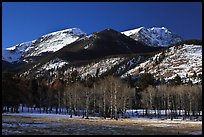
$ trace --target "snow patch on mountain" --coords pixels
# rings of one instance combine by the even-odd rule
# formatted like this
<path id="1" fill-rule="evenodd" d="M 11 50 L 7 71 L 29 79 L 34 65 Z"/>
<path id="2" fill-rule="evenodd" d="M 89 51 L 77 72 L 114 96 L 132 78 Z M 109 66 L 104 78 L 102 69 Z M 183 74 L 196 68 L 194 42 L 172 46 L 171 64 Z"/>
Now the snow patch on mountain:
<path id="1" fill-rule="evenodd" d="M 74 71 L 76 69 L 79 73 L 82 78 L 83 78 L 87 75 L 89 74 L 94 77 L 95 77 L 97 70 L 98 69 L 99 69 L 99 73 L 98 76 L 99 76 L 108 71 L 113 67 L 118 64 L 122 62 L 122 60 L 123 62 L 125 58 L 123 57 L 116 57 L 114 58 L 110 58 L 101 60 L 95 63 L 93 63 L 83 66 L 75 68 L 74 67 Z M 71 68 L 69 71 L 72 70 Z"/>
<path id="2" fill-rule="evenodd" d="M 25 42 L 20 44 L 18 44 L 9 48 L 3 49 L 2 52 L 2 59 L 6 61 L 11 63 L 16 61 L 20 61 L 19 60 L 22 56 L 27 48 L 33 44 L 33 42 L 34 44 L 36 40 L 32 40 L 34 41 Z"/>
<path id="3" fill-rule="evenodd" d="M 142 73 L 151 73 L 158 78 L 163 78 L 167 81 L 174 78 L 177 74 L 181 77 L 183 82 L 188 82 L 189 80 L 193 82 L 194 83 L 200 82 L 202 80 L 197 77 L 193 77 L 194 73 L 194 71 L 197 75 L 202 75 L 202 45 L 184 45 L 186 44 L 178 46 L 171 47 L 163 52 L 161 52 L 150 58 L 144 62 L 136 66 L 135 68 L 131 69 L 121 76 L 123 78 L 128 76 L 129 75 L 138 75 Z"/>
<path id="4" fill-rule="evenodd" d="M 50 61 L 45 64 L 41 67 L 40 71 L 43 70 L 47 70 L 45 71 L 53 69 L 56 70 L 59 68 L 62 68 L 64 65 L 69 64 L 67 61 L 62 60 L 58 58 L 55 59 Z"/>
<path id="5" fill-rule="evenodd" d="M 39 63 L 34 66 L 28 70 L 22 73 L 20 76 L 24 76 L 25 77 L 31 74 L 32 72 L 35 76 L 36 77 L 45 76 L 45 73 L 50 73 L 48 74 L 50 78 L 54 76 L 56 77 L 57 74 L 58 76 L 58 70 L 70 64 L 68 63 L 70 62 L 57 58 L 52 60 L 51 60 L 48 62 L 44 64 L 41 64 Z"/>
<path id="6" fill-rule="evenodd" d="M 140 28 L 135 29 L 122 32 L 121 33 L 127 36 L 129 36 L 133 35 L 137 33 L 142 29 L 144 29 L 144 27 L 140 27 Z"/>
<path id="7" fill-rule="evenodd" d="M 82 36 L 86 34 L 79 29 L 77 28 L 71 28 L 73 29 L 68 29 L 51 33 L 43 36 L 36 41 L 34 48 L 30 49 L 31 52 L 30 52 L 25 55 L 25 57 L 34 56 L 38 56 L 42 54 L 42 53 L 51 52 L 55 52 L 68 45 L 74 42 Z"/>
<path id="8" fill-rule="evenodd" d="M 26 58 L 34 56 L 40 56 L 45 53 L 51 52 L 55 52 L 68 45 L 74 42 L 87 34 L 77 28 L 71 28 L 69 29 L 62 30 L 60 31 L 54 32 L 44 35 L 36 40 L 19 44 L 9 48 L 6 48 L 2 53 L 2 59 L 6 60 L 4 61 L 13 62 L 23 60 L 26 62 L 29 62 Z"/>
<path id="9" fill-rule="evenodd" d="M 55 78 L 61 74 L 64 76 L 67 74 L 71 74 L 73 71 L 77 70 L 77 71 L 82 79 L 86 77 L 89 74 L 94 77 L 96 76 L 96 72 L 98 71 L 98 76 L 99 76 L 106 72 L 110 70 L 116 65 L 117 65 L 126 59 L 124 58 L 126 57 L 113 57 L 111 58 L 103 59 L 89 64 L 77 67 L 69 66 L 69 62 L 59 59 L 52 60 L 42 65 L 39 64 L 33 67 L 33 69 L 30 69 L 22 74 L 21 76 L 27 76 L 32 73 L 36 76 L 35 77 L 45 76 L 45 74 L 50 78 Z M 62 68 L 64 68 L 63 72 L 62 69 Z"/>
<path id="10" fill-rule="evenodd" d="M 178 42 L 182 41 L 182 38 L 175 34 L 174 34 L 167 29 L 168 28 L 162 27 L 155 27 L 149 28 L 141 27 L 139 28 L 122 32 L 121 33 L 127 36 L 128 36 L 133 39 L 144 43 L 150 46 L 156 47 L 160 46 L 163 47 L 167 47 Z"/>
<path id="11" fill-rule="evenodd" d="M 114 58 L 110 58 L 99 60 L 101 61 L 94 62 L 90 64 L 84 65 L 86 66 L 74 67 L 70 68 L 65 71 L 65 73 L 71 73 L 73 71 L 78 70 L 76 71 L 80 73 L 79 74 L 82 79 L 89 74 L 94 77 L 96 76 L 96 73 L 98 69 L 99 71 L 98 76 L 99 76 L 108 71 L 116 65 L 120 63 L 126 59 L 123 57 L 116 57 Z"/>

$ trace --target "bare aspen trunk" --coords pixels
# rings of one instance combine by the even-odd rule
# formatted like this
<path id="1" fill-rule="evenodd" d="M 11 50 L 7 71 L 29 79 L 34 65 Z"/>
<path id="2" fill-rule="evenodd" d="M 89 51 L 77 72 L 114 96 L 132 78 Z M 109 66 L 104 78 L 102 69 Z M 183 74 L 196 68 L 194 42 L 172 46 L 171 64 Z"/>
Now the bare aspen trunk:
<path id="1" fill-rule="evenodd" d="M 105 90 L 103 90 L 103 114 L 105 120 L 106 118 L 106 103 L 105 94 Z"/>
<path id="2" fill-rule="evenodd" d="M 102 107 L 101 103 L 99 102 L 98 106 L 99 104 L 99 112 L 98 112 L 101 117 L 102 115 L 101 111 Z"/>
<path id="3" fill-rule="evenodd" d="M 94 100 L 93 104 L 94 102 L 93 107 L 93 112 L 95 117 L 96 109 L 96 98 L 95 94 L 94 92 L 94 94 L 93 100 Z M 95 93 L 95 84 L 92 86 L 94 86 L 93 89 L 94 87 L 94 91 Z"/>
<path id="4" fill-rule="evenodd" d="M 87 94 L 86 97 L 87 95 L 86 100 L 86 119 L 88 119 L 89 109 L 89 97 L 87 92 Z"/>
<path id="5" fill-rule="evenodd" d="M 22 113 L 23 111 L 23 107 L 24 105 L 22 103 Z"/>
<path id="6" fill-rule="evenodd" d="M 56 106 L 56 114 L 58 114 L 58 106 Z"/>
<path id="7" fill-rule="evenodd" d="M 117 111 L 117 89 L 115 87 L 114 96 L 114 105 L 115 111 L 114 109 L 115 113 L 115 119 L 118 120 Z"/>
<path id="8" fill-rule="evenodd" d="M 85 114 L 84 109 L 83 110 L 83 114 L 82 118 L 84 118 Z"/>
<path id="9" fill-rule="evenodd" d="M 74 115 L 77 116 L 77 111 L 76 113 L 77 107 L 77 99 L 76 90 L 74 90 Z"/>
<path id="10" fill-rule="evenodd" d="M 50 111 L 51 114 L 52 110 L 52 106 L 53 108 L 52 104 L 49 111 Z"/>
<path id="11" fill-rule="evenodd" d="M 72 98 L 70 93 L 70 101 L 69 99 L 70 107 L 70 111 L 69 109 L 70 113 L 70 118 L 72 118 Z"/>
<path id="12" fill-rule="evenodd" d="M 39 108 L 40 114 L 41 112 L 41 104 Z"/>
<path id="13" fill-rule="evenodd" d="M 123 118 L 125 118 L 125 113 L 126 109 L 125 105 L 126 107 L 126 102 L 124 97 L 123 106 Z"/>
<path id="14" fill-rule="evenodd" d="M 29 105 L 27 110 L 29 111 L 27 112 L 30 112 L 29 108 L 30 109 Z"/>
<path id="15" fill-rule="evenodd" d="M 58 91 L 58 103 L 59 113 L 61 113 L 61 111 L 60 106 L 61 108 L 60 97 L 61 99 L 60 91 Z"/>
<path id="16" fill-rule="evenodd" d="M 46 110 L 47 115 L 48 113 L 48 109 L 49 109 L 47 105 Z"/>
<path id="17" fill-rule="evenodd" d="M 46 111 L 45 106 L 43 106 L 43 113 L 47 112 Z"/>
<path id="18" fill-rule="evenodd" d="M 111 112 L 110 111 L 111 117 L 112 120 L 113 118 L 113 102 L 112 91 L 111 89 L 111 93 L 110 106 L 110 110 Z"/>
<path id="19" fill-rule="evenodd" d="M 68 112 L 68 106 L 66 106 L 66 111 L 68 115 L 69 110 Z"/>
<path id="20" fill-rule="evenodd" d="M 93 106 L 93 108 L 94 106 L 93 111 L 95 117 L 96 111 L 96 100 L 94 96 L 94 100 L 93 104 L 94 102 Z"/>
<path id="21" fill-rule="evenodd" d="M 9 107 L 7 105 L 7 112 L 9 112 Z"/>

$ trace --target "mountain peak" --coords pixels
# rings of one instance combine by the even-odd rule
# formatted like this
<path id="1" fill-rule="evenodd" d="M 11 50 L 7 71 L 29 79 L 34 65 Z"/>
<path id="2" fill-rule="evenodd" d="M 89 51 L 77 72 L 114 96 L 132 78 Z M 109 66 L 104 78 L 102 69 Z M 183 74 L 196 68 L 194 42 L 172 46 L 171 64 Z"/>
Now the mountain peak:
<path id="1" fill-rule="evenodd" d="M 163 26 L 164 27 L 156 27 L 148 28 L 142 27 L 135 29 L 122 32 L 121 33 L 126 35 L 130 37 L 135 40 L 142 42 L 148 45 L 148 46 L 159 47 L 167 47 L 178 42 L 182 41 L 182 38 L 179 36 L 170 32 L 167 28 Z"/>
<path id="2" fill-rule="evenodd" d="M 137 33 L 143 29 L 145 29 L 145 27 L 140 27 L 135 29 L 129 30 L 122 32 L 121 33 L 127 36 L 129 36 L 133 34 Z"/>
<path id="3" fill-rule="evenodd" d="M 87 34 L 80 29 L 78 28 L 69 28 L 64 30 L 59 31 L 57 32 L 66 33 L 66 32 L 73 33 L 75 35 L 82 35 Z"/>
<path id="4" fill-rule="evenodd" d="M 55 52 L 72 43 L 78 40 L 83 39 L 86 34 L 81 29 L 73 27 L 74 28 L 70 28 L 58 31 L 52 32 L 48 34 L 42 36 L 37 39 L 32 41 L 26 42 L 7 48 L 2 51 L 2 59 L 9 62 L 15 62 L 21 60 L 26 60 L 24 61 L 29 62 L 24 58 L 28 58 L 33 57 L 39 57 L 48 53 L 50 53 Z M 146 45 L 154 47 L 166 47 L 172 44 L 174 44 L 181 41 L 181 38 L 174 34 L 170 32 L 167 28 L 163 26 L 164 27 L 154 27 L 150 28 L 140 27 L 135 29 L 122 32 L 119 32 L 113 29 L 109 28 L 97 33 L 96 34 L 100 37 L 102 34 L 104 38 L 110 37 L 120 39 L 121 37 L 120 35 L 121 33 L 125 35 L 135 40 L 143 43 Z M 116 43 L 120 41 L 118 39 Z M 88 37 L 85 38 L 89 38 L 89 35 Z"/>
<path id="5" fill-rule="evenodd" d="M 47 34 L 42 36 L 43 37 L 48 37 L 54 35 L 59 35 L 64 33 L 65 34 L 70 34 L 79 36 L 84 35 L 85 35 L 87 34 L 80 29 L 78 28 L 69 28 L 67 29 L 61 30 L 53 32 Z"/>
<path id="6" fill-rule="evenodd" d="M 63 30 L 52 32 L 48 34 L 42 36 L 35 40 L 18 44 L 9 48 L 2 50 L 2 59 L 11 63 L 21 60 L 23 58 L 25 58 L 33 56 L 40 56 L 46 53 L 53 52 L 55 52 L 66 46 L 71 43 L 76 41 L 77 40 L 81 37 L 86 35 L 86 33 L 85 33 L 78 28 L 69 28 Z"/>

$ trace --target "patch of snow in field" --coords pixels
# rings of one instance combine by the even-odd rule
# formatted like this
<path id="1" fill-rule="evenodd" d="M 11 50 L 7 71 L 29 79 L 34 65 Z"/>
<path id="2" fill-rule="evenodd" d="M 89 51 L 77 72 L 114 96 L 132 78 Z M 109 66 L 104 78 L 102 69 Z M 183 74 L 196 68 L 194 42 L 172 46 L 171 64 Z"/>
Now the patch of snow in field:
<path id="1" fill-rule="evenodd" d="M 2 129 L 2 135 L 13 134 L 18 134 L 23 132 L 10 130 Z"/>
<path id="2" fill-rule="evenodd" d="M 153 127 L 151 126 L 158 127 L 167 127 L 178 126 L 175 124 L 148 124 L 144 126 L 150 126 Z"/>
<path id="3" fill-rule="evenodd" d="M 18 127 L 16 126 L 18 125 L 14 124 L 2 123 L 2 126 L 5 127 Z"/>
<path id="4" fill-rule="evenodd" d="M 174 120 L 169 119 L 161 120 L 161 118 L 158 118 L 154 117 L 150 119 L 151 118 L 145 117 L 132 117 L 125 119 L 128 120 L 134 121 L 147 122 L 165 123 L 174 124 L 178 123 L 182 123 L 186 124 L 184 123 L 193 124 L 191 125 L 196 124 L 202 124 L 202 121 L 194 121 L 178 119 L 172 119 Z M 70 119 L 70 115 L 58 114 L 44 114 L 40 113 L 42 114 L 36 113 L 3 113 L 2 116 L 18 116 L 25 117 L 42 118 L 61 118 Z M 72 119 L 82 119 L 82 116 L 75 116 L 73 115 Z M 102 117 L 93 117 L 91 116 L 88 118 L 93 119 L 102 119 Z M 5 124 L 3 125 L 6 126 L 11 126 L 15 127 L 15 125 Z M 107 120 L 109 119 L 111 118 L 107 118 Z M 37 123 L 35 124 L 39 124 L 41 123 Z M 160 126 L 162 126 L 161 124 Z M 166 126 L 168 126 L 167 124 Z"/>
<path id="5" fill-rule="evenodd" d="M 36 113 L 4 113 L 1 115 L 14 116 L 19 116 L 26 117 L 41 118 L 70 118 L 70 115 L 58 114 L 46 114 L 40 113 L 42 114 Z M 83 117 L 81 116 L 74 116 L 73 114 L 72 118 L 76 118 L 80 119 Z M 101 117 L 90 117 L 88 118 L 94 119 L 98 119 Z"/>
<path id="6" fill-rule="evenodd" d="M 128 118 L 127 120 L 144 122 L 148 122 L 163 123 L 176 124 L 180 123 L 187 124 L 187 123 L 193 125 L 195 124 L 196 125 L 202 124 L 202 121 L 192 121 L 188 120 L 176 119 L 172 119 L 174 120 L 169 119 L 161 120 L 161 118 L 157 118 L 155 117 L 151 119 L 146 117 L 142 118 L 144 117 L 130 117 L 132 118 Z"/>
<path id="7" fill-rule="evenodd" d="M 191 132 L 190 135 L 202 135 L 202 131 L 193 131 L 195 132 Z"/>

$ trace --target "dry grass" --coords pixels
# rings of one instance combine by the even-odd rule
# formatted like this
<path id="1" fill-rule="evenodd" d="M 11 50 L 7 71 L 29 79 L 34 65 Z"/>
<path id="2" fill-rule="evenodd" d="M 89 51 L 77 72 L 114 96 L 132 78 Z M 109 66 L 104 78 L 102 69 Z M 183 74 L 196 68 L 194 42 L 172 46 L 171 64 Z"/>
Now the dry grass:
<path id="1" fill-rule="evenodd" d="M 69 135 L 95 135 L 99 134 L 104 135 L 157 135 L 166 134 L 164 135 L 178 134 L 187 134 L 191 133 L 195 131 L 202 131 L 202 124 L 181 123 L 177 122 L 171 123 L 153 121 L 133 120 L 121 119 L 117 121 L 108 119 L 77 119 L 55 118 L 32 118 L 28 117 L 10 116 L 2 116 L 2 134 L 33 134 L 37 135 L 41 134 L 56 135 L 60 135 L 64 134 Z"/>

